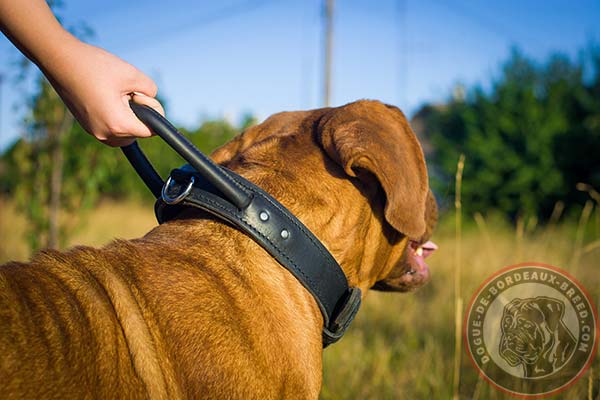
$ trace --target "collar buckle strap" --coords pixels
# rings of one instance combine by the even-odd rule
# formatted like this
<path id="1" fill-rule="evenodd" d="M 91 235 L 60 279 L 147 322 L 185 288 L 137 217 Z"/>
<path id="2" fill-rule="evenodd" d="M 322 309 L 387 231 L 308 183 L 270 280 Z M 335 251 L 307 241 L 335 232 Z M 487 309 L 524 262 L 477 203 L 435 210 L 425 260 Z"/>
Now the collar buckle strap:
<path id="1" fill-rule="evenodd" d="M 361 290 L 356 287 L 350 287 L 346 296 L 342 299 L 343 303 L 336 315 L 323 330 L 323 339 L 324 347 L 336 342 L 342 337 L 353 320 L 357 313 L 361 304 Z"/>

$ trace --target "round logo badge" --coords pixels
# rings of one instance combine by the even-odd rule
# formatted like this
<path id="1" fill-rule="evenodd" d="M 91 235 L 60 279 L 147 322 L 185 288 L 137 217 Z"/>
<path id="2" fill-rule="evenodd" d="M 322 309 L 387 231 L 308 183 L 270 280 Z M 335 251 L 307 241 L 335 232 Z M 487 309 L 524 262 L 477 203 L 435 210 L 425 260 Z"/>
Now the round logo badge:
<path id="1" fill-rule="evenodd" d="M 488 279 L 473 296 L 465 318 L 465 335 L 466 346 L 472 361 L 484 378 L 500 390 L 519 396 L 542 396 L 554 394 L 575 382 L 585 371 L 593 358 L 597 342 L 597 315 L 592 301 L 582 285 L 564 271 L 552 266 L 532 263 L 506 267 Z"/>

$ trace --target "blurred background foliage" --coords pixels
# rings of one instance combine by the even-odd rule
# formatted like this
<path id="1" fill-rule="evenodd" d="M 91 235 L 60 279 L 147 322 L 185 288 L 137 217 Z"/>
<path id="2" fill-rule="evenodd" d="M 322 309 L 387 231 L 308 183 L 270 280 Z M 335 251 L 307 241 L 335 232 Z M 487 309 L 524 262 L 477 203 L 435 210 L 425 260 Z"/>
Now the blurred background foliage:
<path id="1" fill-rule="evenodd" d="M 600 188 L 600 49 L 590 44 L 575 61 L 557 54 L 543 63 L 536 63 L 515 49 L 489 88 L 457 86 L 454 95 L 444 103 L 424 105 L 413 117 L 413 125 L 425 147 L 433 187 L 443 208 L 452 205 L 445 200 L 453 197 L 453 179 L 459 154 L 467 154 L 462 193 L 465 214 L 498 212 L 514 221 L 520 218 L 545 222 L 555 213 L 565 210 L 578 215 L 589 196 L 585 189 Z M 25 135 L 0 157 L 0 194 L 14 198 L 20 211 L 24 212 L 32 222 L 27 238 L 32 249 L 55 244 L 56 239 L 52 239 L 52 207 L 56 208 L 57 199 L 52 200 L 52 170 L 58 167 L 52 149 L 61 148 L 59 209 L 81 213 L 103 197 L 152 200 L 147 191 L 119 150 L 98 145 L 76 122 L 60 129 L 56 114 L 65 115 L 64 107 L 45 79 L 39 76 L 24 126 Z M 209 152 L 257 121 L 249 114 L 238 127 L 225 120 L 207 120 L 194 129 L 181 129 L 201 151 Z M 141 146 L 163 176 L 184 162 L 158 138 L 141 140 Z M 72 231 L 72 226 L 58 224 L 61 244 Z M 52 133 L 63 128 L 63 133 Z"/>
<path id="2" fill-rule="evenodd" d="M 426 106 L 416 115 L 421 121 L 424 138 L 432 143 L 430 166 L 434 187 L 438 194 L 448 194 L 453 197 L 453 179 L 459 154 L 464 153 L 467 159 L 464 172 L 462 193 L 465 213 L 471 214 L 485 210 L 496 210 L 513 218 L 536 218 L 546 222 L 557 205 L 577 211 L 590 197 L 577 189 L 577 183 L 584 182 L 596 188 L 600 187 L 600 52 L 597 46 L 589 46 L 575 62 L 564 56 L 556 55 L 540 65 L 515 49 L 490 88 L 474 87 L 458 88 L 454 97 L 444 104 Z"/>
<path id="3" fill-rule="evenodd" d="M 102 195 L 114 198 L 131 197 L 142 200 L 150 201 L 148 190 L 140 180 L 119 149 L 98 145 L 98 141 L 84 131 L 78 123 L 74 123 L 65 133 L 61 143 L 65 150 L 63 177 L 64 182 L 73 182 L 79 192 L 93 203 Z M 27 182 L 26 178 L 33 168 L 34 163 L 40 163 L 44 153 L 43 146 L 47 144 L 48 139 L 46 135 L 28 135 L 15 142 L 1 157 L 0 191 L 4 195 L 11 195 L 17 193 L 20 187 Z M 234 126 L 226 120 L 207 120 L 194 129 L 178 128 L 201 150 L 208 153 L 232 138 L 247 127 L 255 123 L 255 119 L 249 115 L 240 126 Z M 157 137 L 139 141 L 140 145 L 159 173 L 164 176 L 185 162 L 179 156 Z M 44 79 L 42 86 L 48 86 Z"/>
<path id="4" fill-rule="evenodd" d="M 59 222 L 53 222 L 60 217 L 52 211 L 53 174 L 58 168 L 60 176 L 58 208 L 65 214 L 80 213 L 80 219 L 85 217 L 85 212 L 103 199 L 121 200 L 127 198 L 146 202 L 150 208 L 153 198 L 119 149 L 99 145 L 96 139 L 87 134 L 77 122 L 72 121 L 65 126 L 59 127 L 60 133 L 52 133 L 54 129 L 48 121 L 57 110 L 64 115 L 66 109 L 46 79 L 40 76 L 36 84 L 36 92 L 31 98 L 28 116 L 24 122 L 24 136 L 14 143 L 0 158 L 0 195 L 13 199 L 18 211 L 24 214 L 28 219 L 26 238 L 32 251 L 42 247 L 62 247 L 77 226 L 73 219 L 63 215 Z M 209 152 L 232 138 L 241 131 L 256 122 L 253 116 L 247 115 L 238 127 L 225 120 L 207 120 L 194 129 L 179 129 L 203 152 Z M 159 173 L 165 178 L 172 169 L 185 162 L 158 137 L 139 141 L 140 145 Z M 58 238 L 52 238 L 51 224 L 58 224 Z M 53 149 L 61 148 L 61 157 L 58 161 L 53 155 Z"/>

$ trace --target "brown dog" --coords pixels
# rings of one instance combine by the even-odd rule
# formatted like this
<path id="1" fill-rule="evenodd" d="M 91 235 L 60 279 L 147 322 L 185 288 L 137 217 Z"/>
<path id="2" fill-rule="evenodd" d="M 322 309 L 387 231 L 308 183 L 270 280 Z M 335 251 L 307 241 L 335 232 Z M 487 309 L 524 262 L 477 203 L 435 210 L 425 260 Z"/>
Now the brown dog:
<path id="1" fill-rule="evenodd" d="M 233 399 L 318 398 L 322 372 L 322 316 L 314 299 L 302 285 L 248 236 L 200 211 L 191 211 L 179 219 L 157 227 L 140 240 L 117 241 L 100 250 L 81 246 L 66 252 L 43 251 L 29 263 L 10 263 L 0 267 L 0 398 L 208 398 Z M 386 290 L 412 290 L 426 282 L 429 274 L 423 259 L 430 250 L 419 247 L 430 235 L 438 213 L 430 192 L 422 151 L 403 114 L 396 108 L 373 101 L 360 101 L 342 107 L 276 114 L 217 150 L 212 158 L 266 189 L 300 219 L 322 241 L 343 268 L 350 285 L 360 287 L 364 293 L 373 286 Z"/>

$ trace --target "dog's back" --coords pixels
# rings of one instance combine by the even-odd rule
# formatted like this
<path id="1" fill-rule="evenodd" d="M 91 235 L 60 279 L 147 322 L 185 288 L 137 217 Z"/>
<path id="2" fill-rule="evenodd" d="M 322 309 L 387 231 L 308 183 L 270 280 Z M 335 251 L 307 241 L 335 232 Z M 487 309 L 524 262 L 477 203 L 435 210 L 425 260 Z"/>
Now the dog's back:
<path id="1" fill-rule="evenodd" d="M 118 241 L 102 249 L 79 247 L 67 252 L 46 251 L 39 254 L 29 263 L 10 263 L 0 267 L 0 393 L 3 398 L 134 398 L 227 397 L 250 398 L 261 394 L 263 398 L 278 397 L 269 381 L 281 382 L 282 374 L 300 375 L 290 381 L 315 386 L 302 377 L 306 372 L 285 364 L 289 355 L 281 345 L 281 339 L 307 337 L 303 332 L 293 332 L 294 324 L 277 305 L 294 301 L 294 283 L 269 256 L 262 257 L 262 250 L 234 229 L 207 220 L 194 223 L 178 221 L 159 227 L 142 239 L 131 241 Z M 306 393 L 307 386 L 299 385 L 293 394 Z M 269 290 L 270 301 L 264 301 L 264 290 Z M 279 394 L 285 394 L 291 388 L 281 387 Z M 281 291 L 282 286 L 291 288 L 286 294 Z M 280 352 L 263 352 L 278 347 Z"/>
<path id="2" fill-rule="evenodd" d="M 128 254 L 135 247 L 123 242 L 114 244 L 104 251 L 87 248 L 78 248 L 66 253 L 48 251 L 38 254 L 30 264 L 10 263 L 0 268 L 0 354 L 2 352 L 0 374 L 0 391 L 4 397 L 14 395 L 18 398 L 83 398 L 93 392 L 104 398 L 114 397 L 115 391 L 128 398 L 145 397 L 147 389 L 143 385 L 144 378 L 152 375 L 153 390 L 161 390 L 166 386 L 157 382 L 161 371 L 156 371 L 157 355 L 151 339 L 150 332 L 143 319 L 142 308 L 126 283 L 123 270 L 133 262 L 134 254 Z M 143 362 L 136 362 L 131 355 L 147 346 Z M 135 370 L 142 364 L 146 366 L 146 371 Z"/>

